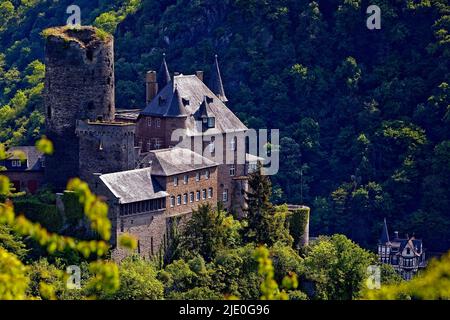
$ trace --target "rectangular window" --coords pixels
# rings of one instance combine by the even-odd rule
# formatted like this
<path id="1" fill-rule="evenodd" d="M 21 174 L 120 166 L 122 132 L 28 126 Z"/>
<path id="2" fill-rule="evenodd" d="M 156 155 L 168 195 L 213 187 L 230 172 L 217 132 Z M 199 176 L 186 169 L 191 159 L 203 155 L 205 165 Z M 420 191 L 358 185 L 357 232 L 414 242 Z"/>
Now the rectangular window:
<path id="1" fill-rule="evenodd" d="M 200 181 L 200 172 L 197 172 L 196 175 L 196 180 L 197 182 Z"/>
<path id="2" fill-rule="evenodd" d="M 151 141 L 147 142 L 147 150 L 151 150 L 152 148 L 151 142 L 149 142 Z"/>
<path id="3" fill-rule="evenodd" d="M 229 201 L 228 200 L 228 189 L 224 189 L 222 197 L 222 201 L 225 202 Z"/>
<path id="4" fill-rule="evenodd" d="M 154 254 L 154 241 L 152 236 L 151 238 L 151 256 L 155 255 Z"/>
<path id="5" fill-rule="evenodd" d="M 208 191 L 208 198 L 212 198 L 213 196 L 213 188 L 209 188 Z"/>
<path id="6" fill-rule="evenodd" d="M 154 148 L 156 149 L 160 149 L 162 144 L 162 143 L 161 139 L 157 138 L 155 138 L 154 141 Z"/>
<path id="7" fill-rule="evenodd" d="M 215 149 L 215 145 L 214 142 L 210 142 L 208 146 L 208 149 L 210 153 L 214 153 Z"/>
<path id="8" fill-rule="evenodd" d="M 171 196 L 170 201 L 170 206 L 173 207 L 175 206 L 175 197 L 173 196 Z"/>
<path id="9" fill-rule="evenodd" d="M 148 127 L 151 127 L 152 125 L 152 119 L 150 118 L 149 117 L 147 121 L 148 123 Z"/>
<path id="10" fill-rule="evenodd" d="M 210 171 L 208 170 L 206 170 L 205 174 L 205 178 L 207 181 L 210 177 Z"/>
<path id="11" fill-rule="evenodd" d="M 178 195 L 177 198 L 177 205 L 181 205 L 181 195 Z"/>
<path id="12" fill-rule="evenodd" d="M 183 204 L 187 204 L 188 202 L 188 195 L 186 192 L 183 196 Z"/>
<path id="13" fill-rule="evenodd" d="M 194 201 L 194 192 L 190 192 L 190 202 L 193 203 Z"/>
<path id="14" fill-rule="evenodd" d="M 188 182 L 188 175 L 184 175 L 184 184 L 187 184 Z"/>
<path id="15" fill-rule="evenodd" d="M 161 120 L 158 118 L 156 119 L 155 120 L 155 126 L 158 128 L 160 128 L 161 124 Z"/>
<path id="16" fill-rule="evenodd" d="M 205 200 L 207 196 L 207 192 L 206 189 L 203 189 L 202 192 L 202 199 Z"/>
<path id="17" fill-rule="evenodd" d="M 21 165 L 21 161 L 19 160 L 12 160 L 12 167 L 20 167 Z"/>
<path id="18" fill-rule="evenodd" d="M 234 137 L 230 142 L 230 150 L 235 151 L 236 149 L 236 141 Z"/>
<path id="19" fill-rule="evenodd" d="M 231 165 L 230 168 L 230 176 L 235 176 L 236 172 L 235 167 L 235 165 Z"/>
<path id="20" fill-rule="evenodd" d="M 213 117 L 209 117 L 208 120 L 208 128 L 214 128 L 215 126 L 215 118 Z"/>
<path id="21" fill-rule="evenodd" d="M 196 191 L 196 201 L 200 201 L 200 191 Z"/>
<path id="22" fill-rule="evenodd" d="M 176 176 L 174 177 L 173 178 L 173 184 L 174 186 L 178 186 L 178 177 Z"/>

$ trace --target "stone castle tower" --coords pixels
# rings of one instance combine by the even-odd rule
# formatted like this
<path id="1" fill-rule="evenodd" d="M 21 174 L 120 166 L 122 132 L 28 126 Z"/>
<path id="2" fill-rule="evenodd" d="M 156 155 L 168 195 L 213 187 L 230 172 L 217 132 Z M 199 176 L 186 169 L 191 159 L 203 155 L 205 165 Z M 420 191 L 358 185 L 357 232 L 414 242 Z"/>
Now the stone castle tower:
<path id="1" fill-rule="evenodd" d="M 87 177 L 90 169 L 102 173 L 109 172 L 108 168 L 115 171 L 130 169 L 129 162 L 117 161 L 124 167 L 110 166 L 113 157 L 117 155 L 117 151 L 122 150 L 128 155 L 129 144 L 128 140 L 132 130 L 126 126 L 112 125 L 115 115 L 114 46 L 113 37 L 103 33 L 92 27 L 57 27 L 43 31 L 46 38 L 46 57 L 45 100 L 47 135 L 54 144 L 55 153 L 46 159 L 46 180 L 58 190 L 63 190 L 70 178 L 80 176 Z M 96 153 L 87 154 L 93 147 L 98 151 L 103 151 L 104 155 L 98 158 Z M 110 124 L 108 131 L 99 123 Z M 92 160 L 97 162 L 91 166 L 85 163 Z M 107 146 L 114 146 L 114 151 L 106 150 Z M 114 144 L 109 142 L 113 137 L 116 139 Z M 76 129 L 81 123 L 83 128 Z"/>
<path id="2" fill-rule="evenodd" d="M 135 125 L 130 123 L 110 122 L 91 122 L 79 120 L 76 131 L 79 138 L 79 155 L 80 159 L 79 170 L 79 177 L 93 187 L 98 181 L 97 175 L 135 169 L 135 148 L 134 143 Z"/>

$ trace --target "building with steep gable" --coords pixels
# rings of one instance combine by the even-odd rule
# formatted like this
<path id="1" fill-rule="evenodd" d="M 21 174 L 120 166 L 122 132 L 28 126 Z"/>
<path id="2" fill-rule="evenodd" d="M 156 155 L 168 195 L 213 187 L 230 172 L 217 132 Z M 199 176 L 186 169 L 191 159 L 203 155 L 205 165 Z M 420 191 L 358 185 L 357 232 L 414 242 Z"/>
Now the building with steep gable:
<path id="1" fill-rule="evenodd" d="M 386 219 L 384 219 L 384 222 L 381 236 L 379 241 L 378 250 L 378 256 L 381 263 L 392 265 L 395 270 L 406 280 L 411 280 L 414 275 L 421 269 L 426 267 L 425 251 L 423 247 L 422 240 L 414 238 L 414 236 L 410 237 L 407 234 L 406 238 L 400 238 L 398 231 L 394 232 L 394 238 L 390 240 Z"/>

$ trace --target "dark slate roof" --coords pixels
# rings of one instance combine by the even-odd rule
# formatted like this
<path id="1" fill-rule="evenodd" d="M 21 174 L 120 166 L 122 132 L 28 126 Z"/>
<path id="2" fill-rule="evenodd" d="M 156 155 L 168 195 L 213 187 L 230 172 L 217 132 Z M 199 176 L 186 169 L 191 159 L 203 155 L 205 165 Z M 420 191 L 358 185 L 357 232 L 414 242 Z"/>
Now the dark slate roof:
<path id="1" fill-rule="evenodd" d="M 174 91 L 172 99 L 168 109 L 165 115 L 167 117 L 187 117 L 187 114 L 186 109 L 183 104 L 181 99 L 177 88 L 175 88 Z"/>
<path id="2" fill-rule="evenodd" d="M 228 101 L 227 97 L 226 97 L 224 89 L 220 71 L 217 55 L 216 54 L 214 65 L 212 71 L 210 80 L 208 84 L 208 85 L 211 90 L 221 101 L 226 102 Z"/>
<path id="3" fill-rule="evenodd" d="M 420 255 L 422 252 L 422 240 L 412 238 L 410 239 L 400 239 L 400 245 L 399 252 L 401 253 L 408 244 L 415 253 L 416 255 Z"/>
<path id="4" fill-rule="evenodd" d="M 27 163 L 27 167 L 26 167 L 25 171 L 42 171 L 43 169 L 41 161 L 44 157 L 43 153 L 38 150 L 35 146 L 18 146 L 14 147 L 11 147 L 7 150 L 9 155 L 8 160 L 22 160 L 26 159 Z"/>
<path id="5" fill-rule="evenodd" d="M 166 197 L 168 195 L 157 181 L 151 175 L 151 168 L 146 168 L 142 169 L 132 170 L 100 175 L 100 178 L 107 188 L 118 198 L 120 203 L 123 204 L 149 200 Z"/>
<path id="6" fill-rule="evenodd" d="M 177 148 L 164 149 L 151 151 L 143 161 L 145 163 L 149 163 L 152 169 L 150 174 L 157 176 L 170 176 L 183 173 L 217 166 L 218 164 L 188 149 L 175 147 Z"/>
<path id="7" fill-rule="evenodd" d="M 196 121 L 200 121 L 199 114 L 200 107 L 207 96 L 209 101 L 206 107 L 206 111 L 211 117 L 215 117 L 215 128 L 209 129 L 203 133 L 222 133 L 236 131 L 243 131 L 248 129 L 219 98 L 195 75 L 181 75 L 174 76 L 174 81 L 166 85 L 141 113 L 141 115 L 147 116 L 166 117 L 170 116 L 168 112 L 174 98 L 175 86 L 181 100 L 181 106 L 185 109 L 187 116 L 186 121 L 187 135 L 193 135 L 200 134 L 201 130 L 196 125 Z M 174 99 L 180 104 L 177 98 Z"/>
<path id="8" fill-rule="evenodd" d="M 159 90 L 160 90 L 166 86 L 167 84 L 171 82 L 171 78 L 165 58 L 165 53 L 163 56 L 163 60 L 161 66 L 157 75 L 157 79 L 158 85 Z"/>
<path id="9" fill-rule="evenodd" d="M 386 219 L 384 219 L 384 223 L 380 239 L 380 243 L 384 244 L 389 243 L 389 235 L 387 225 Z"/>

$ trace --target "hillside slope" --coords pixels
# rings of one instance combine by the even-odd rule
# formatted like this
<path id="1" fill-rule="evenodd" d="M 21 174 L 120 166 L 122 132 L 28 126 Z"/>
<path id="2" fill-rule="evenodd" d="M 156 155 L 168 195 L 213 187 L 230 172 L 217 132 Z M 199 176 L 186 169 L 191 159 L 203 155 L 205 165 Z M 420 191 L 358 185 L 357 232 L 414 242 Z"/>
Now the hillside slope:
<path id="1" fill-rule="evenodd" d="M 447 0 L 369 1 L 380 6 L 382 13 L 382 30 L 369 31 L 366 27 L 368 0 L 326 0 L 313 2 L 300 0 L 184 0 L 50 1 L 4 1 L 0 6 L 0 125 L 0 140 L 15 144 L 30 143 L 42 130 L 43 118 L 39 111 L 43 71 L 42 59 L 43 47 L 38 33 L 47 26 L 64 24 L 66 6 L 73 3 L 81 5 L 83 24 L 93 23 L 116 34 L 117 106 L 122 107 L 142 107 L 144 100 L 144 77 L 146 70 L 159 67 L 161 56 L 164 51 L 171 71 L 187 73 L 203 69 L 208 76 L 214 54 L 218 53 L 230 107 L 250 128 L 282 128 L 282 169 L 274 179 L 276 201 L 294 203 L 305 202 L 313 207 L 312 233 L 344 233 L 367 247 L 375 243 L 384 217 L 400 232 L 414 232 L 424 238 L 425 246 L 439 251 L 450 247 L 450 88 L 450 34 L 450 7 Z"/>

